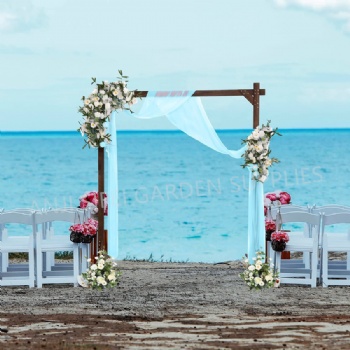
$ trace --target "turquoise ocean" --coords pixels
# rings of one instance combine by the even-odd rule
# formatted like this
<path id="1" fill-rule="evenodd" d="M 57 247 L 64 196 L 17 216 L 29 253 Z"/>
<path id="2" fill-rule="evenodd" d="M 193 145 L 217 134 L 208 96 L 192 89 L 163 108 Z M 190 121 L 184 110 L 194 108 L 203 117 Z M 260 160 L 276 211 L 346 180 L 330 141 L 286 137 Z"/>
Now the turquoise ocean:
<path id="1" fill-rule="evenodd" d="M 216 262 L 239 259 L 247 252 L 247 198 L 248 172 L 240 166 L 243 162 L 215 152 L 180 132 L 175 131 L 149 132 L 118 132 L 119 202 L 119 259 L 130 258 L 142 259 L 151 257 L 156 260 L 175 261 Z M 93 149 L 82 149 L 84 139 L 76 132 L 1 132 L 0 137 L 0 209 L 27 208 L 35 209 L 78 206 L 80 196 L 86 192 L 97 189 L 97 151 Z M 272 155 L 281 160 L 271 168 L 271 174 L 265 185 L 265 191 L 283 190 L 291 193 L 293 204 L 310 205 L 341 204 L 350 206 L 350 129 L 310 129 L 304 130 L 281 130 L 282 136 L 275 136 L 271 143 Z M 238 149 L 241 145 L 241 140 L 249 136 L 250 130 L 218 131 L 219 136 L 229 149 Z"/>

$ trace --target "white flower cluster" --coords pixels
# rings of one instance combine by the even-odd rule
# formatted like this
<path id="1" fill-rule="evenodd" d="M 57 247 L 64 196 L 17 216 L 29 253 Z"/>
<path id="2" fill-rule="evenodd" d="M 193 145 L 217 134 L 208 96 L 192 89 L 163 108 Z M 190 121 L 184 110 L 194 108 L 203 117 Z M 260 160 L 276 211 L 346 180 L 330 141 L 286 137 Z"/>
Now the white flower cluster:
<path id="1" fill-rule="evenodd" d="M 260 289 L 273 287 L 278 279 L 277 273 L 274 273 L 272 264 L 266 263 L 265 260 L 265 254 L 259 250 L 254 258 L 253 257 L 254 263 L 250 265 L 248 259 L 243 259 L 243 264 L 246 268 L 244 272 L 238 275 L 243 279 L 250 289 L 260 290 Z"/>
<path id="2" fill-rule="evenodd" d="M 105 127 L 105 123 L 109 118 L 112 111 L 117 110 L 130 110 L 130 107 L 138 101 L 134 96 L 134 91 L 129 91 L 127 87 L 127 80 L 123 81 L 128 77 L 122 75 L 122 71 L 119 71 L 120 76 L 117 82 L 110 83 L 104 80 L 101 84 L 97 84 L 96 87 L 88 97 L 83 96 L 82 99 L 84 104 L 79 108 L 79 112 L 83 114 L 84 120 L 80 125 L 79 131 L 81 132 L 82 136 L 86 135 L 87 137 L 86 143 L 84 147 L 87 145 L 90 147 L 99 147 L 103 143 L 110 143 L 110 134 L 108 134 Z M 96 78 L 92 78 L 93 84 L 96 82 Z"/>
<path id="3" fill-rule="evenodd" d="M 268 121 L 267 125 L 262 125 L 262 127 L 257 127 L 248 138 L 242 141 L 242 143 L 248 145 L 245 153 L 241 156 L 245 158 L 245 163 L 241 166 L 244 168 L 250 166 L 252 171 L 252 179 L 261 182 L 265 182 L 269 174 L 268 168 L 274 163 L 280 162 L 277 158 L 268 158 L 271 151 L 269 148 L 270 140 L 274 134 L 281 135 L 277 132 L 277 128 L 272 130 L 269 124 L 271 122 Z"/>
<path id="4" fill-rule="evenodd" d="M 82 273 L 82 277 L 86 282 L 88 287 L 95 289 L 101 290 L 105 288 L 110 288 L 116 286 L 121 273 L 117 268 L 117 263 L 104 251 L 98 251 L 98 257 L 95 257 L 96 262 L 94 263 L 89 259 L 90 265 L 89 269 L 84 273 Z"/>

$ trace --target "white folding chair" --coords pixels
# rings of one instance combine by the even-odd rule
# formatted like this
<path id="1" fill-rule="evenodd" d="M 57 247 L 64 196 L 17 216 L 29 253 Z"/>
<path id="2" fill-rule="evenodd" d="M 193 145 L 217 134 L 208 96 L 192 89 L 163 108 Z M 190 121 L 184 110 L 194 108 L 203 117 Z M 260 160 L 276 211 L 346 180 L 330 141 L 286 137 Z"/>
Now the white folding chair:
<path id="1" fill-rule="evenodd" d="M 318 271 L 317 269 L 318 263 L 318 243 L 321 217 L 322 216 L 306 212 L 290 212 L 281 214 L 283 224 L 288 223 L 301 223 L 304 227 L 304 231 L 302 234 L 296 233 L 291 228 L 291 232 L 288 232 L 290 239 L 286 244 L 285 250 L 292 252 L 300 252 L 311 255 L 311 260 L 306 262 L 302 260 L 297 264 L 281 266 L 281 252 L 277 252 L 273 251 L 272 257 L 277 269 L 280 274 L 280 279 L 281 283 L 292 284 L 310 284 L 312 287 L 316 287 Z"/>
<path id="2" fill-rule="evenodd" d="M 343 211 L 345 212 L 327 215 L 322 215 L 322 226 L 321 232 L 322 242 L 322 286 L 327 287 L 330 285 L 350 285 L 350 230 L 348 227 L 348 232 L 338 233 L 340 232 L 327 232 L 325 227 L 332 225 L 341 225 L 346 224 L 349 228 L 350 220 L 350 211 Z M 328 254 L 332 252 L 342 252 L 347 253 L 347 257 L 346 261 L 338 260 L 330 260 Z"/>
<path id="3" fill-rule="evenodd" d="M 283 214 L 291 212 L 304 212 L 308 213 L 312 211 L 310 206 L 303 206 L 291 204 L 287 204 L 287 205 L 276 206 L 272 206 L 271 209 L 271 214 L 272 218 L 276 223 L 276 228 L 277 230 L 279 225 L 280 227 L 282 223 L 278 213 L 283 213 Z M 290 259 L 284 261 L 284 263 L 289 265 L 292 267 L 293 264 L 300 264 L 300 260 Z M 295 231 L 294 229 L 293 235 L 299 235 L 300 237 L 304 236 L 306 228 L 306 227 L 299 230 L 301 231 Z M 309 255 L 307 254 L 303 254 L 304 265 L 305 264 L 310 264 Z M 271 244 L 267 244 L 268 252 L 268 256 L 272 256 L 271 248 Z"/>
<path id="4" fill-rule="evenodd" d="M 73 283 L 75 287 L 78 285 L 77 280 L 78 280 L 80 260 L 79 248 L 79 244 L 70 241 L 68 228 L 71 225 L 78 222 L 79 209 L 74 211 L 72 210 L 56 209 L 43 212 L 39 212 L 35 213 L 35 225 L 37 230 L 36 239 L 37 282 L 37 287 L 41 288 L 43 284 L 60 283 Z M 46 254 L 50 254 L 52 258 L 56 252 L 62 252 L 65 251 L 69 251 L 73 253 L 73 266 L 66 264 L 62 264 L 58 267 L 53 264 L 51 258 L 44 260 Z M 67 223 L 63 229 L 66 234 L 58 234 L 57 225 L 60 223 Z M 39 225 L 41 225 L 41 230 L 39 230 Z"/>
<path id="5" fill-rule="evenodd" d="M 0 284 L 1 286 L 22 285 L 27 285 L 30 287 L 34 287 L 35 281 L 35 267 L 34 244 L 34 217 L 33 213 L 13 212 L 2 212 L 0 215 L 0 227 L 1 233 L 0 242 L 1 264 L 1 277 Z M 23 253 L 23 252 L 28 254 L 28 265 L 18 264 L 15 269 L 9 262 L 9 253 Z"/>

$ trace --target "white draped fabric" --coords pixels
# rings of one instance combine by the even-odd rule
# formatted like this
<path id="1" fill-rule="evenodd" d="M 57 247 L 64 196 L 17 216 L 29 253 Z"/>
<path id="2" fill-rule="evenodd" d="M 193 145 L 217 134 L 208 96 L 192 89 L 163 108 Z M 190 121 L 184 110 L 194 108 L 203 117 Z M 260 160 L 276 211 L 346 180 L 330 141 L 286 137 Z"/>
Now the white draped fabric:
<path id="1" fill-rule="evenodd" d="M 164 93 L 158 92 L 149 92 L 143 102 L 142 108 L 138 113 L 128 114 L 138 118 L 147 119 L 165 116 L 177 128 L 198 141 L 218 152 L 229 155 L 234 158 L 240 158 L 245 150 L 245 146 L 238 150 L 230 150 L 223 144 L 209 120 L 199 97 L 191 97 L 194 91 L 181 92 Z M 109 204 L 108 227 L 108 253 L 115 258 L 118 256 L 118 210 L 117 157 L 115 123 L 114 113 L 110 121 L 111 125 L 110 130 L 112 137 L 112 141 L 108 146 L 109 159 L 108 164 L 108 200 Z M 255 181 L 251 180 L 249 187 L 248 228 L 248 255 L 251 260 L 257 250 L 265 250 L 265 233 L 263 209 L 263 184 Z"/>

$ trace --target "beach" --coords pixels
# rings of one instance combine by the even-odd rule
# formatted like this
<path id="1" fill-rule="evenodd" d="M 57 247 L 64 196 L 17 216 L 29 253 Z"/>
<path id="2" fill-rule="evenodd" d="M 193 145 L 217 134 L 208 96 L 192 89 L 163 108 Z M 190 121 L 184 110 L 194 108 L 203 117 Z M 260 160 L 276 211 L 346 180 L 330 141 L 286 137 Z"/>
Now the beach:
<path id="1" fill-rule="evenodd" d="M 213 349 L 348 349 L 350 341 L 349 287 L 311 288 L 307 286 L 286 285 L 260 291 L 250 291 L 238 275 L 243 269 L 239 261 L 216 264 L 181 263 L 165 263 L 134 261 L 120 261 L 119 265 L 122 275 L 119 285 L 115 288 L 100 292 L 80 287 L 74 288 L 70 285 L 47 285 L 42 289 L 22 287 L 1 287 L 0 348 L 5 349 Z"/>

